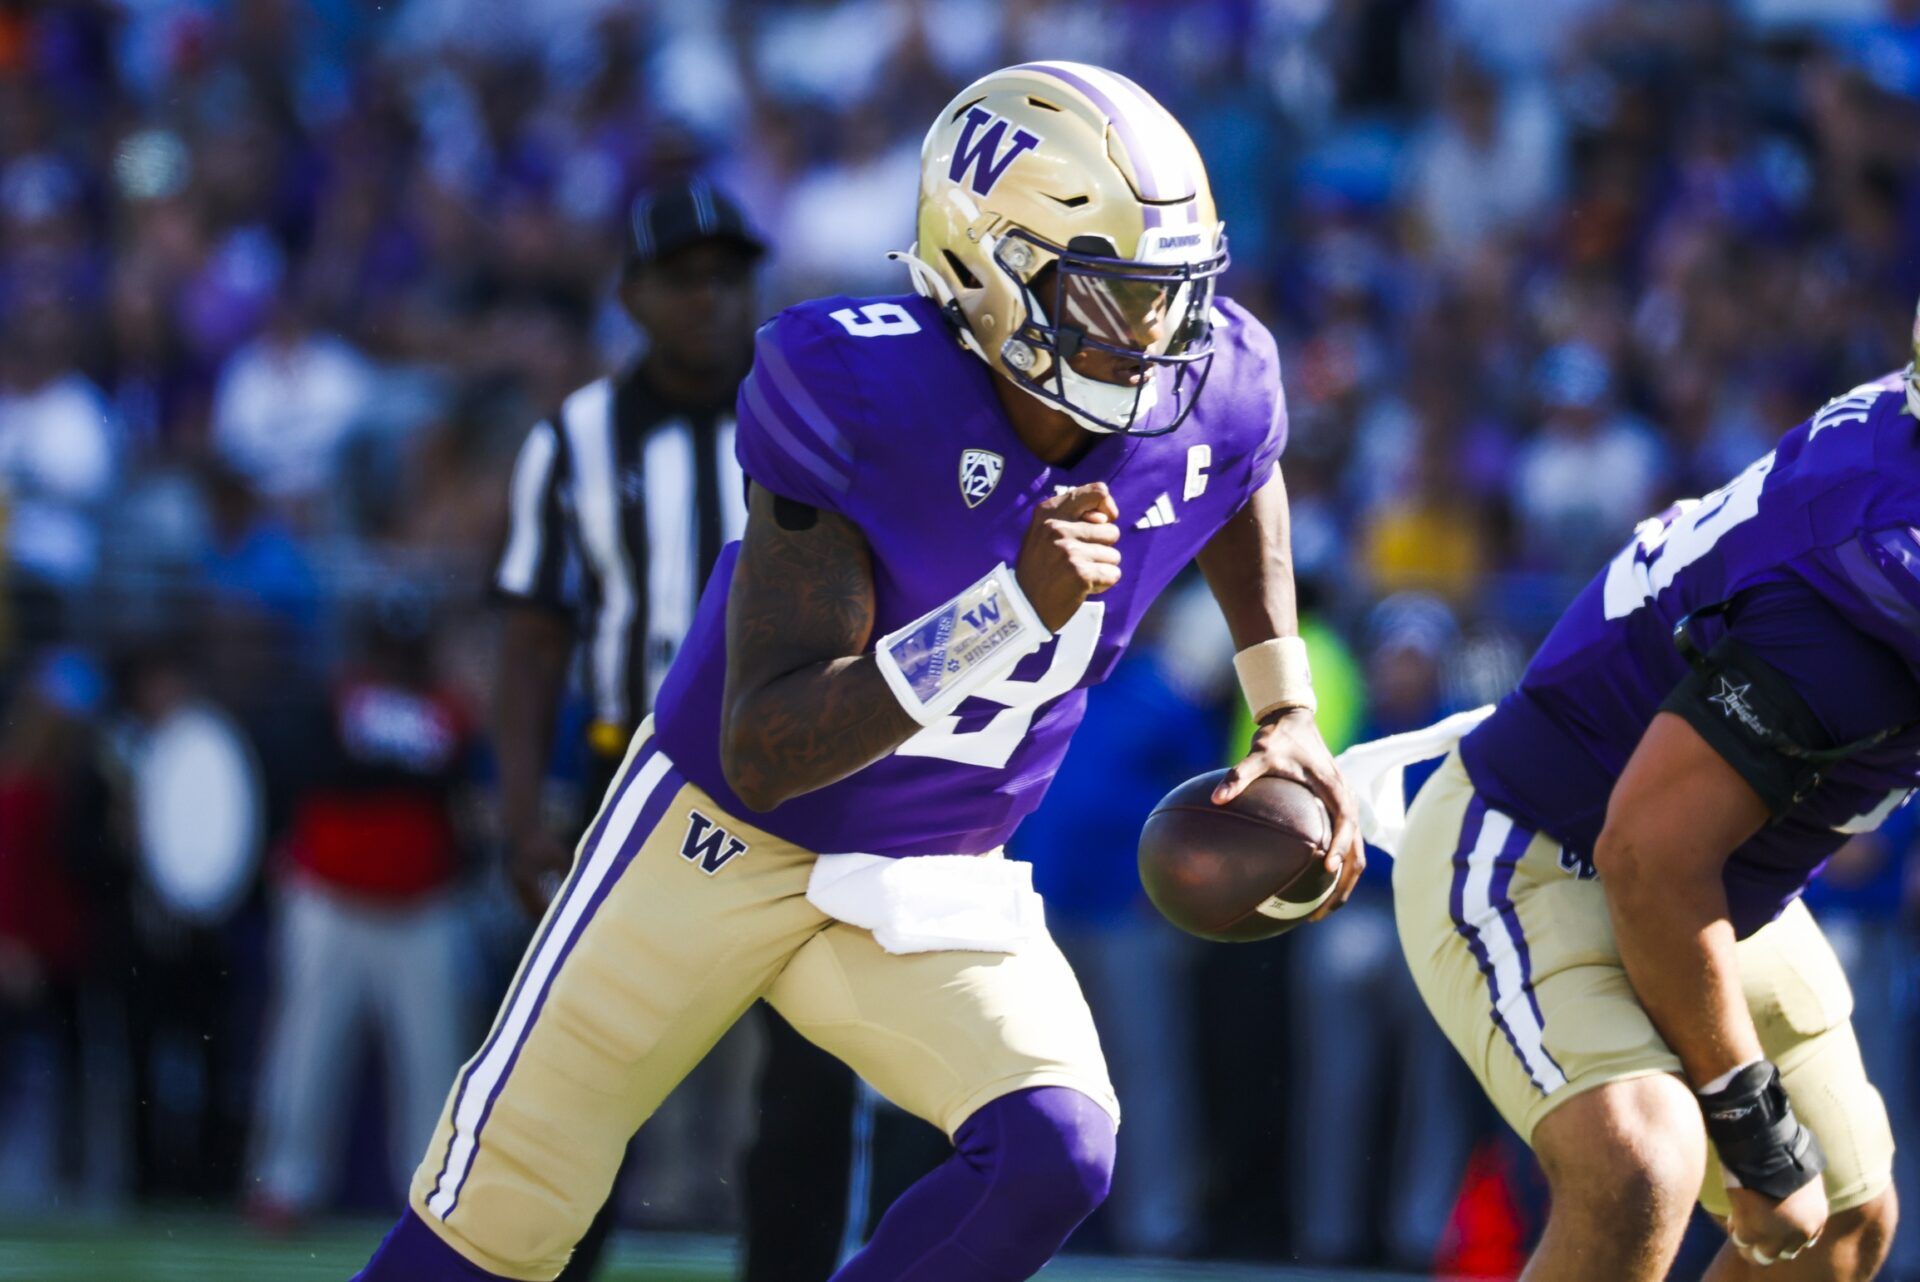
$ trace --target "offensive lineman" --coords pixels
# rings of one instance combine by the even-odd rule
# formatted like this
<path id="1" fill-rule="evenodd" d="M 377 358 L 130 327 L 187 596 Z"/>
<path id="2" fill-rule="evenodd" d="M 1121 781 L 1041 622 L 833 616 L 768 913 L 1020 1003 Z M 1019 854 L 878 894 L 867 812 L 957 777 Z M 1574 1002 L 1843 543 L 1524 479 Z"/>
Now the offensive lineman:
<path id="1" fill-rule="evenodd" d="M 1720 491 L 1651 519 L 1562 616 L 1514 692 L 1463 740 L 1414 801 L 1393 882 L 1402 945 L 1425 1000 L 1505 1118 L 1536 1149 L 1552 1190 L 1551 1214 L 1526 1279 L 1650 1282 L 1667 1276 L 1696 1197 L 1730 1232 L 1708 1282 L 1753 1278 L 1865 1282 L 1885 1260 L 1896 1222 L 1887 1113 L 1859 1058 L 1846 979 L 1800 895 L 1848 834 L 1873 830 L 1920 781 L 1920 376 L 1914 366 L 1836 398 Z"/>
<path id="2" fill-rule="evenodd" d="M 760 996 L 901 1107 L 947 1131 L 957 1152 L 899 1199 L 837 1282 L 1013 1282 L 1035 1273 L 1106 1193 L 1119 1114 L 1084 998 L 1043 924 L 1023 866 L 999 858 L 1001 844 L 1044 794 L 1093 686 L 1110 671 L 1154 597 L 1190 559 L 1200 563 L 1241 650 L 1235 662 L 1261 729 L 1217 801 L 1266 772 L 1303 780 L 1329 805 L 1341 875 L 1320 913 L 1342 902 L 1362 867 L 1347 793 L 1319 735 L 1294 606 L 1284 490 L 1276 466 L 1287 424 L 1272 339 L 1248 313 L 1212 293 L 1226 249 L 1197 151 L 1174 119 L 1129 80 L 1089 66 L 1050 61 L 987 75 L 942 111 L 924 145 L 917 245 L 905 258 L 918 293 L 879 300 L 827 299 L 790 309 L 764 328 L 739 402 L 737 452 L 751 484 L 745 538 L 722 554 L 687 639 L 485 1043 L 457 1081 L 402 1218 L 360 1277 L 366 1282 L 553 1278 L 603 1196 L 630 1134 L 731 1023 Z"/>

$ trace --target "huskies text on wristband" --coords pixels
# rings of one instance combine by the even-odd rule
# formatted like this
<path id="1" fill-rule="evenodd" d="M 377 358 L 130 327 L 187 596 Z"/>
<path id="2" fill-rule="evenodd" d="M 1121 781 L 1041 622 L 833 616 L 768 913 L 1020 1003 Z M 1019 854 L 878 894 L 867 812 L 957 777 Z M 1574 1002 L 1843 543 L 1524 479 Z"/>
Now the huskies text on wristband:
<path id="1" fill-rule="evenodd" d="M 950 714 L 961 702 L 1008 673 L 1020 659 L 1040 648 L 1052 636 L 1021 590 L 1010 568 L 1004 563 L 947 602 L 879 640 L 875 658 L 890 689 L 909 714 L 923 726 L 931 725 Z"/>

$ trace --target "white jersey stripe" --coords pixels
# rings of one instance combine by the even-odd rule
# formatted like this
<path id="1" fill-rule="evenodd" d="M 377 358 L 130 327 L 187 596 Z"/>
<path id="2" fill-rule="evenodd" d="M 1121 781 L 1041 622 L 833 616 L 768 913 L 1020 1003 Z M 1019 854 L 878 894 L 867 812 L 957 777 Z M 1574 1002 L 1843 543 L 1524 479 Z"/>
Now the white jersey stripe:
<path id="1" fill-rule="evenodd" d="M 444 1172 L 427 1207 L 437 1217 L 444 1219 L 451 1211 L 477 1151 L 477 1133 L 482 1117 L 507 1067 L 524 1038 L 533 1013 L 561 956 L 565 953 L 586 910 L 607 877 L 644 806 L 651 798 L 672 765 L 664 752 L 654 752 L 624 794 L 563 903 L 556 907 L 557 916 L 529 965 L 514 1002 L 504 1014 L 500 1034 L 466 1077 L 453 1118 L 454 1136 Z"/>
<path id="2" fill-rule="evenodd" d="M 516 461 L 510 484 L 510 536 L 496 575 L 496 586 L 507 592 L 525 596 L 534 590 L 542 559 L 549 549 L 545 548 L 545 503 L 558 451 L 554 428 L 544 424 L 529 435 Z"/>
<path id="3" fill-rule="evenodd" d="M 628 660 L 632 619 L 637 608 L 633 574 L 621 525 L 620 479 L 615 444 L 614 399 L 611 381 L 603 378 L 571 395 L 563 406 L 562 419 L 579 466 L 576 471 L 575 492 L 583 547 L 602 593 L 602 604 L 595 621 L 589 654 L 598 702 L 594 716 L 616 724 L 625 724 Z"/>
<path id="4" fill-rule="evenodd" d="M 736 454 L 737 423 L 730 415 L 719 422 L 716 433 L 717 470 L 721 523 L 722 544 L 738 541 L 743 537 L 747 516 L 743 473 Z"/>
<path id="5" fill-rule="evenodd" d="M 700 587 L 698 502 L 698 476 L 691 430 L 684 420 L 674 420 L 660 426 L 645 441 L 642 458 L 648 555 L 645 672 L 647 706 L 651 707 L 661 682 L 683 637 L 689 632 Z"/>

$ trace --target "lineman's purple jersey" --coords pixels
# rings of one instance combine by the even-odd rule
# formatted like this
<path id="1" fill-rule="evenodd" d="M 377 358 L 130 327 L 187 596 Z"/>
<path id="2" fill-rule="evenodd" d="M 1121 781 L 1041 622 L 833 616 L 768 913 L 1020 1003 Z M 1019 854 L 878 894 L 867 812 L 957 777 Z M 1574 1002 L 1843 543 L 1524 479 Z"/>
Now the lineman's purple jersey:
<path id="1" fill-rule="evenodd" d="M 1123 575 L 1118 586 L 1090 600 L 1056 638 L 955 715 L 843 781 L 792 800 L 753 820 L 776 835 L 817 852 L 905 855 L 984 852 L 1001 844 L 1043 797 L 1084 710 L 1085 691 L 1109 674 L 1154 598 L 1271 474 L 1287 432 L 1274 342 L 1259 322 L 1230 301 L 1217 300 L 1214 368 L 1191 416 L 1175 432 L 1156 437 L 1106 436 L 1071 467 L 1049 467 L 1027 451 L 1004 414 L 984 362 L 962 349 L 932 303 L 912 295 L 874 300 L 826 299 L 791 308 L 759 331 L 754 367 L 739 396 L 737 451 L 748 478 L 776 494 L 841 513 L 861 529 L 872 551 L 877 639 L 942 604 L 1002 563 L 1014 565 L 1034 507 L 1062 487 L 1106 481 L 1121 512 Z M 718 760 L 728 586 L 739 548 L 725 550 L 704 592 L 693 627 L 658 697 L 655 720 L 660 743 L 686 776 L 738 813 L 748 812 L 727 787 Z"/>
<path id="2" fill-rule="evenodd" d="M 1747 591 L 1756 608 L 1733 616 L 1734 634 L 1791 681 L 1837 744 L 1920 720 L 1920 428 L 1906 408 L 1901 377 L 1890 376 L 1831 402 L 1723 489 L 1650 522 L 1574 602 L 1536 655 L 1519 687 L 1461 746 L 1468 772 L 1486 801 L 1561 841 L 1568 870 L 1588 873 L 1613 783 L 1660 705 L 1688 671 L 1671 635 L 1681 617 Z M 1725 881 L 1733 922 L 1742 937 L 1779 915 L 1850 833 L 1871 830 L 1920 783 L 1920 733 L 1908 730 L 1829 770 L 1821 786 L 1736 850 L 1726 866 Z M 1695 632 L 1706 647 L 1718 641 L 1726 626 L 1706 619 Z"/>

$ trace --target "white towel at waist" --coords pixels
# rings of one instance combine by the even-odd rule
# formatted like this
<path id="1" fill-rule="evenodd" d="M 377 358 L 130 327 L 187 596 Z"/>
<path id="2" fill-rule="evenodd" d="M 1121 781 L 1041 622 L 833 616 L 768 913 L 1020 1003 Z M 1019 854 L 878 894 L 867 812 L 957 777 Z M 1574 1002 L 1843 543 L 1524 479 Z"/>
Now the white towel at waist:
<path id="1" fill-rule="evenodd" d="M 1350 747 L 1335 759 L 1357 800 L 1361 833 L 1369 843 L 1395 856 L 1404 837 L 1407 817 L 1403 777 L 1408 766 L 1446 754 L 1493 711 L 1492 704 L 1450 716 L 1431 726 Z"/>
<path id="2" fill-rule="evenodd" d="M 1005 859 L 997 849 L 981 856 L 941 855 L 897 858 L 858 853 L 819 855 L 809 878 L 807 900 L 830 918 L 871 931 L 883 950 L 895 954 L 947 951 L 1017 952 L 1033 939 L 1045 937 L 1044 904 L 1031 883 L 1031 865 Z"/>

